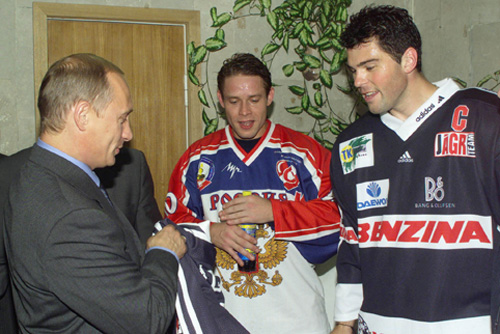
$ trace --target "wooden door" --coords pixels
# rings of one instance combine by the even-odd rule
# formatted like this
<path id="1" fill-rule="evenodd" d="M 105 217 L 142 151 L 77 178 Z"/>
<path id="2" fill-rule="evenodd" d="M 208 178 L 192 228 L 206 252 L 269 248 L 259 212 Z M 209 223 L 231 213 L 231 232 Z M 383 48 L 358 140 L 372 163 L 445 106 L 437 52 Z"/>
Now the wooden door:
<path id="1" fill-rule="evenodd" d="M 131 113 L 131 122 L 134 138 L 128 145 L 144 152 L 151 170 L 155 186 L 155 197 L 162 212 L 170 175 L 180 156 L 191 142 L 201 137 L 201 116 L 198 103 L 194 97 L 195 92 L 187 91 L 186 72 L 186 45 L 195 37 L 186 35 L 186 24 L 168 22 L 168 17 L 178 20 L 182 11 L 120 7 L 73 5 L 38 3 L 35 10 L 40 10 L 44 12 L 46 44 L 42 42 L 38 48 L 46 48 L 46 60 L 43 65 L 41 59 L 35 72 L 41 72 L 35 77 L 37 91 L 42 78 L 50 64 L 63 57 L 74 53 L 87 52 L 96 54 L 113 62 L 123 70 L 130 87 L 135 112 Z M 190 13 L 198 18 L 198 40 L 199 38 L 199 13 Z M 35 43 L 35 55 L 39 52 Z M 163 16 L 157 11 L 164 11 Z"/>

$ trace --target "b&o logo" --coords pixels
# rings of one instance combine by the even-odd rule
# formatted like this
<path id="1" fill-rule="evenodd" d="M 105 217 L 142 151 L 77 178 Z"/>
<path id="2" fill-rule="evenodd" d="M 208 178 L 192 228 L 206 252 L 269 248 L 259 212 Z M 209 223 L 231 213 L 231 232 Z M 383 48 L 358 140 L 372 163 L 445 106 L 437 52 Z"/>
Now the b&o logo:
<path id="1" fill-rule="evenodd" d="M 425 200 L 428 202 L 435 200 L 439 202 L 440 202 L 444 199 L 445 193 L 444 189 L 443 188 L 444 184 L 442 180 L 442 177 L 438 176 L 436 180 L 430 177 L 425 177 Z"/>

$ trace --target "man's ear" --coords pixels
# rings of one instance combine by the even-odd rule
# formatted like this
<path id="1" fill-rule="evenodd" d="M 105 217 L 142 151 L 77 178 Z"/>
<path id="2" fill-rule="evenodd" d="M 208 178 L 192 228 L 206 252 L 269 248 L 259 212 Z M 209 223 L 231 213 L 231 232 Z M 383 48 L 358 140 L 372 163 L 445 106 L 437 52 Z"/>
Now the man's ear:
<path id="1" fill-rule="evenodd" d="M 219 89 L 217 92 L 217 94 L 218 100 L 220 104 L 223 108 L 225 108 L 224 103 L 223 97 Z"/>
<path id="2" fill-rule="evenodd" d="M 275 92 L 274 87 L 271 87 L 269 93 L 267 97 L 267 106 L 270 106 L 273 101 L 274 96 Z"/>
<path id="3" fill-rule="evenodd" d="M 76 126 L 80 131 L 84 131 L 87 129 L 90 119 L 90 113 L 93 112 L 90 104 L 86 101 L 80 101 L 76 103 L 75 104 L 72 109 L 74 121 Z"/>
<path id="4" fill-rule="evenodd" d="M 415 48 L 411 47 L 409 47 L 404 53 L 402 57 L 401 64 L 403 68 L 406 73 L 410 73 L 411 72 L 417 68 L 418 56 L 418 54 Z"/>

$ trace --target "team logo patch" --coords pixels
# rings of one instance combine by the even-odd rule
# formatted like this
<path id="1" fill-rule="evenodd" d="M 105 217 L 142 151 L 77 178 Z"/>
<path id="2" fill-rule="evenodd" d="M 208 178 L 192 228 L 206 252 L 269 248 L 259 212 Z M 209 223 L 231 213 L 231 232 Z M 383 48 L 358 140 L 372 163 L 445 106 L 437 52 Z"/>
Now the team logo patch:
<path id="1" fill-rule="evenodd" d="M 357 191 L 357 210 L 360 211 L 376 208 L 386 207 L 388 203 L 389 183 L 388 178 L 383 180 L 372 181 L 361 183 L 356 185 Z"/>
<path id="2" fill-rule="evenodd" d="M 210 185 L 215 173 L 214 163 L 209 159 L 205 157 L 202 157 L 199 162 L 197 178 L 198 187 L 200 191 L 207 187 L 209 185 Z"/>
<path id="3" fill-rule="evenodd" d="M 295 166 L 291 165 L 290 166 L 286 160 L 281 160 L 277 162 L 276 166 L 276 170 L 279 177 L 283 183 L 285 188 L 288 190 L 290 190 L 297 187 L 298 186 L 300 182 L 298 178 L 297 173 Z"/>
<path id="4" fill-rule="evenodd" d="M 346 174 L 353 172 L 355 169 L 360 168 L 369 167 L 374 165 L 373 142 L 373 134 L 368 134 L 361 136 L 352 139 L 352 140 L 344 142 L 339 145 L 339 152 L 340 158 L 342 165 L 343 173 Z"/>
<path id="5" fill-rule="evenodd" d="M 434 151 L 435 157 L 444 157 L 449 156 L 462 157 L 466 157 L 475 158 L 475 132 L 469 132 L 467 133 L 463 132 L 445 132 L 436 134 Z"/>

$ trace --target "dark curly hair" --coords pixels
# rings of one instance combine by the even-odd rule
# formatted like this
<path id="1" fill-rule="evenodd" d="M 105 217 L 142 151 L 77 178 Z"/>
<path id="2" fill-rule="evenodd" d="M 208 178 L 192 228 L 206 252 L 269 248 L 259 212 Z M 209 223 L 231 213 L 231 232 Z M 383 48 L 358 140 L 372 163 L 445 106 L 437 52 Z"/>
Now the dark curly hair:
<path id="1" fill-rule="evenodd" d="M 397 62 L 401 63 L 402 56 L 409 47 L 413 47 L 417 52 L 418 56 L 417 65 L 417 70 L 421 72 L 421 37 L 419 32 L 411 17 L 406 9 L 396 7 L 387 5 L 381 6 L 367 6 L 362 9 L 356 14 L 352 15 L 349 22 L 340 38 L 341 45 L 348 49 L 351 49 L 360 44 L 368 42 L 373 39 L 379 43 L 377 44 Z"/>
<path id="2" fill-rule="evenodd" d="M 236 53 L 230 58 L 225 60 L 219 72 L 217 77 L 218 89 L 223 97 L 223 91 L 225 80 L 228 77 L 238 75 L 243 75 L 258 76 L 262 78 L 264 83 L 264 87 L 268 96 L 272 86 L 271 75 L 268 69 L 258 58 L 251 54 L 247 53 Z"/>

